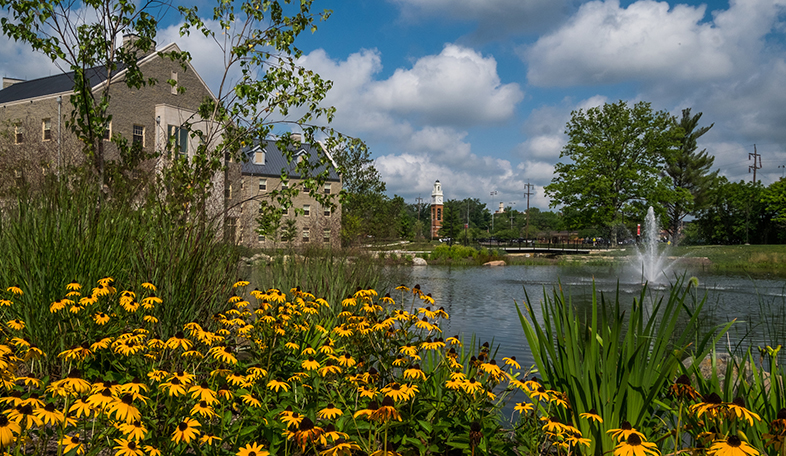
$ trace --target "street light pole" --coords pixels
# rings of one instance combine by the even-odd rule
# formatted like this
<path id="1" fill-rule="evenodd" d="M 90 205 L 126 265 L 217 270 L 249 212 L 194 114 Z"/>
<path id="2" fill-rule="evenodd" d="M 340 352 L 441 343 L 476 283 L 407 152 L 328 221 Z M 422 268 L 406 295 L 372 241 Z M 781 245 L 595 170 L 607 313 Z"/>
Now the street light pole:
<path id="1" fill-rule="evenodd" d="M 493 202 L 492 205 L 492 220 L 491 233 L 493 233 L 494 229 L 494 216 L 496 211 L 493 208 Z M 491 191 L 490 194 L 492 197 L 497 195 L 498 193 L 498 191 Z"/>

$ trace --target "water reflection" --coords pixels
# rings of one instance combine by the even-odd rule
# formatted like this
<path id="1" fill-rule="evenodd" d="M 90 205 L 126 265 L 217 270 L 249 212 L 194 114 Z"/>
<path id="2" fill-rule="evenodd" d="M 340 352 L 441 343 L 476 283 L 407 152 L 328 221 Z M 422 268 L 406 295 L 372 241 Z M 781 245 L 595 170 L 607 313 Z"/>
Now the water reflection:
<path id="1" fill-rule="evenodd" d="M 559 286 L 576 307 L 580 316 L 590 311 L 593 281 L 597 291 L 613 302 L 615 295 L 619 291 L 621 306 L 629 306 L 641 295 L 642 285 L 638 280 L 624 279 L 625 275 L 621 268 L 605 266 L 553 266 L 458 267 L 438 266 L 416 267 L 391 267 L 386 272 L 391 283 L 412 285 L 419 283 L 424 292 L 432 294 L 438 306 L 444 306 L 451 318 L 442 324 L 445 337 L 458 334 L 468 340 L 472 334 L 476 334 L 478 343 L 489 341 L 499 346 L 499 359 L 505 356 L 516 356 L 523 368 L 534 364 L 514 304 L 524 302 L 527 296 L 538 310 L 545 292 L 550 294 Z M 742 340 L 745 346 L 786 344 L 786 282 L 781 278 L 751 278 L 746 276 L 711 274 L 689 270 L 684 270 L 676 273 L 688 277 L 695 275 L 699 280 L 698 296 L 708 295 L 702 314 L 701 323 L 706 329 L 737 319 L 719 351 L 733 351 Z M 652 287 L 648 292 L 645 303 L 668 295 L 668 286 Z"/>

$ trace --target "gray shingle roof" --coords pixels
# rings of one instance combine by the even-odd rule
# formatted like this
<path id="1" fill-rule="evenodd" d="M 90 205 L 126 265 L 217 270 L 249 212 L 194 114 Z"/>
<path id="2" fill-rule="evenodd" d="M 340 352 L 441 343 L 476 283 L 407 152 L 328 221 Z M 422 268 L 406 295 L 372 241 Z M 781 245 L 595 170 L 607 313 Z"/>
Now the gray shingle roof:
<path id="1" fill-rule="evenodd" d="M 287 171 L 287 175 L 291 178 L 298 178 L 301 176 L 295 172 L 296 162 L 288 163 L 284 155 L 273 140 L 266 140 L 259 144 L 245 149 L 243 153 L 247 159 L 242 163 L 241 172 L 244 175 L 274 177 L 280 177 L 283 169 Z M 309 159 L 312 163 L 316 163 L 325 152 L 318 147 L 313 147 L 307 144 L 302 144 L 298 151 L 303 151 L 309 155 Z M 260 164 L 254 163 L 255 152 L 261 147 L 265 149 L 265 164 Z M 339 177 L 334 167 L 328 163 L 329 169 L 328 180 L 333 181 L 340 181 Z M 325 165 L 321 165 L 313 172 L 318 173 L 325 169 Z"/>
<path id="2" fill-rule="evenodd" d="M 4 89 L 0 90 L 0 104 L 12 102 L 72 91 L 74 86 L 74 72 L 69 72 L 18 83 L 12 85 Z M 102 66 L 88 69 L 87 74 L 93 87 L 106 80 L 106 68 Z M 116 72 L 122 70 L 119 67 Z"/>

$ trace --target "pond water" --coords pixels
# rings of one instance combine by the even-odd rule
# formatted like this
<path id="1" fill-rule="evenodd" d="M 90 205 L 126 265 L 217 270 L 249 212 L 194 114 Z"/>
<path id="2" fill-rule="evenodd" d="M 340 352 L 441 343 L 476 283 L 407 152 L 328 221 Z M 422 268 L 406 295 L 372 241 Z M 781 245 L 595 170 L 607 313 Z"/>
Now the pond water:
<path id="1" fill-rule="evenodd" d="M 459 333 L 467 342 L 474 333 L 479 343 L 489 341 L 500 347 L 496 359 L 515 355 L 523 368 L 533 365 L 534 361 L 527 345 L 514 302 L 521 305 L 527 295 L 535 308 L 539 309 L 545 292 L 551 294 L 556 286 L 561 286 L 565 294 L 579 310 L 579 314 L 590 305 L 593 281 L 597 291 L 613 301 L 618 288 L 623 309 L 641 295 L 641 280 L 622 266 L 537 265 L 533 266 L 475 267 L 428 266 L 410 267 L 391 267 L 386 271 L 388 279 L 395 285 L 404 284 L 411 287 L 419 283 L 424 293 L 432 293 L 437 307 L 443 306 L 451 318 L 441 324 L 444 338 Z M 697 277 L 699 281 L 698 295 L 703 296 L 706 292 L 707 300 L 703 310 L 702 324 L 708 327 L 737 319 L 719 351 L 729 351 L 725 345 L 740 342 L 745 346 L 786 344 L 786 281 L 782 278 L 753 278 L 741 275 L 715 274 L 675 267 L 672 271 L 673 283 L 677 276 Z M 668 283 L 647 288 L 647 299 L 654 299 L 669 292 Z"/>

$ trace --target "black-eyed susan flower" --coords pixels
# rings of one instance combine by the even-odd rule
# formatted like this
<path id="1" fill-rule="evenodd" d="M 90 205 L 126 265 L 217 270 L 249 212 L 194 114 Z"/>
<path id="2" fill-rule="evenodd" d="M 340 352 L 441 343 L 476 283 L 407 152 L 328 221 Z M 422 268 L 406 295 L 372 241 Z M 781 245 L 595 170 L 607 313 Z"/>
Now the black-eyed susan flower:
<path id="1" fill-rule="evenodd" d="M 243 279 L 239 280 L 233 284 L 233 288 L 244 287 L 250 284 L 250 282 L 246 280 L 241 280 Z"/>
<path id="2" fill-rule="evenodd" d="M 178 331 L 171 337 L 167 341 L 167 347 L 171 349 L 181 348 L 184 350 L 188 350 L 192 347 L 192 342 L 186 338 L 182 331 Z"/>
<path id="3" fill-rule="evenodd" d="M 262 406 L 262 401 L 253 394 L 249 393 L 250 394 L 244 394 L 240 396 L 241 399 L 243 403 L 250 407 L 252 407 L 257 408 Z"/>
<path id="4" fill-rule="evenodd" d="M 280 389 L 283 389 L 285 392 L 289 390 L 290 385 L 279 378 L 270 380 L 267 384 L 267 388 L 270 390 L 273 390 L 278 393 Z"/>
<path id="5" fill-rule="evenodd" d="M 7 288 L 7 291 L 15 295 L 23 295 L 23 292 L 21 288 L 17 286 L 11 286 Z"/>
<path id="6" fill-rule="evenodd" d="M 197 420 L 190 418 L 186 418 L 181 422 L 180 422 L 175 430 L 172 434 L 171 440 L 176 444 L 183 443 L 189 443 L 194 439 L 199 436 L 200 432 L 197 428 L 202 425 Z"/>
<path id="7" fill-rule="evenodd" d="M 669 387 L 669 394 L 679 400 L 693 400 L 699 397 L 698 393 L 691 385 L 690 378 L 684 374 L 677 378 L 674 384 Z"/>
<path id="8" fill-rule="evenodd" d="M 516 361 L 516 357 L 514 356 L 510 356 L 512 357 L 507 357 L 503 358 L 505 365 L 510 366 L 516 369 L 520 369 L 521 368 L 520 364 Z"/>
<path id="9" fill-rule="evenodd" d="M 298 427 L 305 417 L 296 412 L 291 411 L 291 407 L 288 407 L 288 409 L 280 413 L 279 419 L 285 424 L 289 427 Z"/>
<path id="10" fill-rule="evenodd" d="M 19 424 L 11 420 L 4 415 L 0 415 L 0 447 L 7 447 L 16 440 L 14 436 L 19 434 L 21 432 L 21 428 Z"/>
<path id="11" fill-rule="evenodd" d="M 419 379 L 425 381 L 426 379 L 426 375 L 421 369 L 419 364 L 414 364 L 408 369 L 404 370 L 404 377 L 409 378 L 415 380 Z"/>
<path id="12" fill-rule="evenodd" d="M 190 414 L 193 416 L 199 415 L 203 418 L 212 418 L 217 416 L 217 415 L 213 408 L 205 401 L 200 401 L 191 408 Z"/>
<path id="13" fill-rule="evenodd" d="M 76 418 L 85 417 L 89 417 L 94 409 L 84 398 L 78 398 L 70 405 L 69 410 L 69 414 L 74 413 Z"/>
<path id="14" fill-rule="evenodd" d="M 660 454 L 655 443 L 645 441 L 637 434 L 631 434 L 617 445 L 614 450 L 614 456 L 646 456 L 647 454 L 654 455 L 658 455 Z"/>
<path id="15" fill-rule="evenodd" d="M 360 397 L 373 398 L 375 397 L 378 392 L 376 388 L 370 387 L 367 385 L 363 385 L 358 388 L 358 391 L 360 395 Z"/>
<path id="16" fill-rule="evenodd" d="M 317 413 L 317 417 L 321 419 L 333 419 L 337 417 L 342 415 L 344 413 L 340 409 L 336 408 L 333 403 L 329 403 L 326 407 L 322 409 Z"/>
<path id="17" fill-rule="evenodd" d="M 305 452 L 306 447 L 313 446 L 324 431 L 321 427 L 315 426 L 312 420 L 305 416 L 298 426 L 298 428 L 293 435 L 295 442 L 300 446 L 301 450 Z"/>
<path id="18" fill-rule="evenodd" d="M 400 421 L 402 421 L 401 415 L 399 413 L 395 408 L 394 399 L 386 395 L 379 407 L 371 413 L 371 419 L 380 422 L 385 422 L 389 421 L 393 419 Z"/>
<path id="19" fill-rule="evenodd" d="M 603 423 L 603 420 L 601 416 L 600 416 L 595 408 L 591 408 L 588 412 L 581 413 L 578 415 L 582 418 L 600 423 Z"/>
<path id="20" fill-rule="evenodd" d="M 442 349 L 445 345 L 444 341 L 440 338 L 434 339 L 428 338 L 426 341 L 420 344 L 420 348 L 427 350 L 437 350 Z"/>
<path id="21" fill-rule="evenodd" d="M 199 384 L 191 386 L 188 390 L 188 392 L 191 396 L 191 398 L 197 400 L 201 401 L 205 401 L 209 405 L 213 405 L 217 400 L 216 396 L 216 392 L 211 389 L 206 381 L 204 381 Z"/>
<path id="22" fill-rule="evenodd" d="M 186 385 L 176 377 L 174 377 L 166 382 L 159 384 L 159 388 L 163 389 L 170 396 L 180 396 L 186 394 Z"/>
<path id="23" fill-rule="evenodd" d="M 14 319 L 7 322 L 7 326 L 12 329 L 18 331 L 22 331 L 25 327 L 25 322 L 19 319 Z"/>
<path id="24" fill-rule="evenodd" d="M 110 316 L 107 314 L 102 312 L 98 312 L 92 316 L 93 319 L 96 324 L 100 325 L 104 325 L 110 321 Z"/>
<path id="25" fill-rule="evenodd" d="M 688 409 L 694 413 L 697 418 L 701 418 L 705 414 L 712 418 L 714 418 L 723 408 L 723 402 L 719 395 L 713 392 L 703 398 L 702 402 L 693 405 Z"/>
<path id="26" fill-rule="evenodd" d="M 319 362 L 314 359 L 313 356 L 309 356 L 309 358 L 305 360 L 301 363 L 301 367 L 302 367 L 307 370 L 314 370 L 318 369 L 320 365 Z"/>
<path id="27" fill-rule="evenodd" d="M 743 419 L 747 421 L 750 427 L 754 425 L 754 420 L 759 421 L 762 419 L 757 414 L 747 409 L 746 410 L 744 399 L 741 397 L 736 397 L 733 402 L 727 404 L 727 411 L 730 418 L 735 419 Z"/>
<path id="28" fill-rule="evenodd" d="M 91 406 L 97 409 L 102 409 L 110 404 L 114 400 L 114 396 L 111 388 L 107 387 L 98 392 L 91 395 L 87 398 L 87 403 Z"/>
<path id="29" fill-rule="evenodd" d="M 78 433 L 72 436 L 65 435 L 59 440 L 58 445 L 63 447 L 63 454 L 67 453 L 73 450 L 76 450 L 75 454 L 80 455 L 85 453 L 85 448 L 84 443 L 82 439 L 80 439 L 80 435 Z"/>
<path id="30" fill-rule="evenodd" d="M 757 450 L 749 445 L 748 443 L 743 441 L 736 435 L 731 435 L 725 440 L 716 441 L 710 448 L 707 453 L 708 456 L 755 456 L 759 454 Z"/>
<path id="31" fill-rule="evenodd" d="M 208 355 L 221 362 L 224 362 L 232 365 L 237 364 L 238 361 L 233 352 L 233 348 L 228 345 L 221 345 L 212 348 L 208 351 Z"/>
<path id="32" fill-rule="evenodd" d="M 534 405 L 530 402 L 521 402 L 516 404 L 514 408 L 514 410 L 519 412 L 523 414 L 523 413 L 527 413 L 533 410 L 534 410 Z"/>
<path id="33" fill-rule="evenodd" d="M 134 393 L 127 393 L 122 395 L 122 397 L 116 398 L 109 403 L 107 407 L 107 413 L 111 416 L 113 413 L 118 421 L 129 422 L 137 421 L 141 419 L 141 414 L 138 408 L 133 404 L 134 398 Z"/>
<path id="34" fill-rule="evenodd" d="M 222 440 L 223 439 L 211 433 L 205 433 L 200 436 L 199 441 L 201 445 L 212 445 L 215 443 L 221 442 Z"/>
<path id="35" fill-rule="evenodd" d="M 118 430 L 123 434 L 125 438 L 132 440 L 139 441 L 143 440 L 146 434 L 147 434 L 147 430 L 141 422 L 137 420 L 123 423 L 118 424 Z"/>
<path id="36" fill-rule="evenodd" d="M 607 430 L 606 433 L 619 442 L 623 442 L 628 440 L 631 435 L 636 435 L 640 439 L 646 441 L 646 437 L 640 432 L 633 428 L 628 421 L 622 421 L 620 428 Z"/>
<path id="37" fill-rule="evenodd" d="M 462 382 L 461 387 L 465 393 L 470 394 L 474 394 L 477 392 L 484 390 L 484 386 L 474 378 L 472 378 Z"/>
<path id="38" fill-rule="evenodd" d="M 35 426 L 40 426 L 43 424 L 40 418 L 34 414 L 34 408 L 29 403 L 25 404 L 20 403 L 14 408 L 7 412 L 8 419 L 23 427 L 28 428 Z"/>
<path id="39" fill-rule="evenodd" d="M 263 446 L 256 443 L 257 442 L 253 442 L 248 444 L 244 447 L 240 448 L 236 454 L 236 456 L 268 456 L 270 452 L 264 450 Z"/>
<path id="40" fill-rule="evenodd" d="M 330 374 L 340 374 L 342 371 L 340 367 L 334 364 L 332 360 L 328 360 L 325 365 L 325 366 L 319 369 L 318 373 L 323 377 Z"/>
<path id="41" fill-rule="evenodd" d="M 141 284 L 142 287 L 150 291 L 156 292 L 156 288 L 155 285 L 149 282 L 145 282 Z"/>
<path id="42" fill-rule="evenodd" d="M 114 456 L 143 456 L 144 454 L 142 447 L 138 445 L 134 440 L 128 439 L 122 438 L 124 439 L 113 439 L 118 444 L 112 449 L 117 450 Z"/>
<path id="43" fill-rule="evenodd" d="M 323 456 L 351 456 L 355 450 L 361 450 L 360 446 L 354 442 L 348 441 L 343 438 L 338 438 L 340 439 L 335 440 L 333 446 L 319 453 Z"/>

